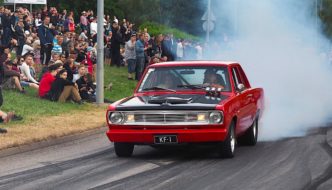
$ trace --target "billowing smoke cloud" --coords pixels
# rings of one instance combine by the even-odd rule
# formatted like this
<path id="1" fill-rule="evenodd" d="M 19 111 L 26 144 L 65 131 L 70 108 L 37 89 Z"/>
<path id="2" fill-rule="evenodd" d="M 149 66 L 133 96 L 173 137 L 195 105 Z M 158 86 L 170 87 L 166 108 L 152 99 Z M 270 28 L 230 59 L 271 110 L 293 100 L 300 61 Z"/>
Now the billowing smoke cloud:
<path id="1" fill-rule="evenodd" d="M 216 30 L 211 40 L 211 51 L 214 59 L 233 60 L 240 62 L 247 74 L 252 86 L 265 88 L 266 108 L 261 127 L 260 140 L 271 140 L 286 137 L 302 135 L 312 127 L 318 127 L 327 124 L 332 115 L 332 75 L 331 66 L 328 62 L 328 42 L 320 32 L 319 21 L 315 16 L 315 2 L 310 0 L 265 0 L 261 1 L 247 0 L 227 0 L 217 1 L 212 0 L 213 10 L 217 18 L 216 25 Z M 220 44 L 220 51 L 216 46 L 216 41 Z"/>

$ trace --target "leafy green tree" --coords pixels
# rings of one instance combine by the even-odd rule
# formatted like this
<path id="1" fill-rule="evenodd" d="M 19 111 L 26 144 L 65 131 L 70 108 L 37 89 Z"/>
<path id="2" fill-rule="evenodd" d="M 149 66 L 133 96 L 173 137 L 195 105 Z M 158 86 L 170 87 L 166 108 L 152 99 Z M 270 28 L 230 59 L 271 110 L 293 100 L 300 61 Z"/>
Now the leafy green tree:
<path id="1" fill-rule="evenodd" d="M 323 29 L 326 35 L 331 38 L 332 36 L 332 0 L 322 0 L 320 4 L 319 5 L 319 13 L 318 13 L 322 21 L 323 25 Z"/>
<path id="2" fill-rule="evenodd" d="M 185 31 L 196 35 L 202 32 L 201 27 L 197 27 L 197 25 L 201 26 L 201 22 L 200 18 L 204 12 L 201 0 L 190 0 L 192 1 L 184 0 L 104 0 L 105 7 L 104 11 L 105 15 L 110 15 L 111 17 L 116 16 L 121 19 L 126 18 L 134 23 L 138 26 L 143 23 L 148 21 L 155 22 L 166 25 L 171 27 L 178 28 Z M 79 13 L 84 10 L 91 9 L 96 12 L 96 7 L 97 5 L 96 0 L 92 1 L 72 0 L 54 0 L 49 2 L 48 6 L 53 6 L 57 7 L 61 9 L 73 10 L 76 16 L 80 15 Z"/>

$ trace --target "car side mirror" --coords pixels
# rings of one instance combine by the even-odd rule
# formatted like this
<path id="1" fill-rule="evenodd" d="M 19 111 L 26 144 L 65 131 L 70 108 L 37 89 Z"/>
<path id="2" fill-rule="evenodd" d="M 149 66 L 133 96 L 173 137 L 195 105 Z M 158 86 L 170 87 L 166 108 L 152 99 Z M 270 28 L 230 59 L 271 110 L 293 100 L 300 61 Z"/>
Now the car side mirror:
<path id="1" fill-rule="evenodd" d="M 245 90 L 245 88 L 244 84 L 241 84 L 241 83 L 237 85 L 237 90 L 238 88 L 239 92 L 241 92 Z"/>

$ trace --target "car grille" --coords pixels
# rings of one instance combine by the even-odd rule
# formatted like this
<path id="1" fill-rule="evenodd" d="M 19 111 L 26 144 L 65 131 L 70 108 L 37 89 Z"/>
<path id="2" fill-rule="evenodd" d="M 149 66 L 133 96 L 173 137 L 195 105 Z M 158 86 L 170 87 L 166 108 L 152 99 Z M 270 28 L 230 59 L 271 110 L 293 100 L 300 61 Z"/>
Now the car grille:
<path id="1" fill-rule="evenodd" d="M 182 112 L 177 111 L 167 112 L 163 111 L 157 112 L 159 111 L 155 111 L 151 112 L 129 112 L 125 114 L 133 114 L 135 119 L 134 118 L 135 121 L 130 123 L 126 121 L 126 124 L 143 125 L 196 125 L 207 124 L 210 122 L 207 120 L 202 120 L 198 121 L 198 118 L 197 120 L 199 114 L 203 114 L 207 117 L 207 112 L 201 111 L 203 112 L 181 111 Z"/>

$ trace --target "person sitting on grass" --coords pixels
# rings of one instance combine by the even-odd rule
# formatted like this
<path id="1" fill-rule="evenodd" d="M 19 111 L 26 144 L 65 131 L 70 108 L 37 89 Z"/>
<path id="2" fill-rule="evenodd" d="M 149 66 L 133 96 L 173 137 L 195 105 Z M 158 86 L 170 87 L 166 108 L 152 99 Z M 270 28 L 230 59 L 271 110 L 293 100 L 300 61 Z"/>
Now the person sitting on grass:
<path id="1" fill-rule="evenodd" d="M 74 63 L 74 59 L 69 58 L 68 60 L 65 60 L 63 67 L 66 69 L 67 73 L 67 80 L 72 81 L 73 79 L 74 72 L 75 68 Z"/>
<path id="2" fill-rule="evenodd" d="M 78 73 L 73 75 L 73 82 L 75 82 L 86 74 L 87 72 L 86 68 L 84 64 L 82 64 L 78 66 Z"/>
<path id="3" fill-rule="evenodd" d="M 19 91 L 20 92 L 24 94 L 26 93 L 22 86 L 21 85 L 20 77 L 20 73 L 14 70 L 13 69 L 13 62 L 9 60 L 8 59 L 5 63 L 4 68 L 4 77 L 3 88 L 6 89 L 18 89 Z"/>
<path id="4" fill-rule="evenodd" d="M 23 118 L 14 114 L 14 112 L 10 112 L 6 113 L 0 110 L 0 122 L 7 123 L 11 120 L 22 120 Z M 1 62 L 0 60 L 0 107 L 2 106 L 3 102 L 2 87 L 1 85 L 3 81 L 4 77 L 4 63 L 3 61 Z M 0 128 L 0 133 L 6 133 L 7 131 L 6 129 Z"/>
<path id="5" fill-rule="evenodd" d="M 63 69 L 59 71 L 53 83 L 52 83 L 50 91 L 48 93 L 48 98 L 52 101 L 57 101 L 63 103 L 71 99 L 75 102 L 79 104 L 83 103 L 82 102 L 80 94 L 76 83 L 74 83 L 71 81 L 67 80 L 67 73 L 66 69 Z"/>
<path id="6" fill-rule="evenodd" d="M 20 63 L 22 64 L 18 66 L 21 73 L 21 79 L 22 77 L 21 84 L 23 86 L 28 86 L 38 90 L 39 88 L 39 84 L 34 77 L 35 75 L 35 71 L 32 65 L 33 65 L 33 56 L 30 54 L 29 54 L 25 56 L 25 59 Z M 21 59 L 23 59 L 22 57 Z"/>
<path id="7" fill-rule="evenodd" d="M 53 63 L 55 64 L 50 64 L 48 67 L 48 71 L 42 76 L 39 87 L 39 97 L 43 98 L 48 99 L 48 97 L 47 95 L 51 88 L 52 83 L 53 83 L 56 78 L 55 77 L 57 74 L 59 69 L 62 69 L 62 65 L 57 63 L 58 64 Z"/>
<path id="8" fill-rule="evenodd" d="M 95 92 L 95 86 L 93 84 L 92 78 L 91 74 L 87 73 L 86 74 L 76 81 L 76 83 L 78 87 L 80 95 L 82 99 L 87 101 L 90 102 L 94 102 L 96 101 Z"/>

